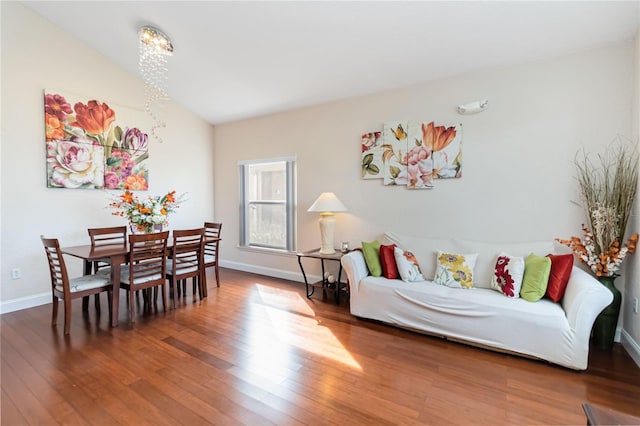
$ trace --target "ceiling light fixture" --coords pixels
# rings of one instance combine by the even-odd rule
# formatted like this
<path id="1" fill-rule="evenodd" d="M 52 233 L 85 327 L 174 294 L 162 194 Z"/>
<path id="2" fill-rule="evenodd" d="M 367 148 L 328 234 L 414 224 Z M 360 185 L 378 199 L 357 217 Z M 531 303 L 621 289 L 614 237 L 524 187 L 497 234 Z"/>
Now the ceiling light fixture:
<path id="1" fill-rule="evenodd" d="M 166 126 L 164 122 L 159 118 L 156 108 L 159 106 L 160 102 L 169 98 L 167 93 L 168 85 L 168 77 L 167 58 L 173 55 L 173 45 L 171 40 L 168 36 L 158 29 L 150 26 L 144 26 L 138 31 L 139 39 L 139 67 L 141 75 L 145 84 L 145 110 L 152 119 L 154 123 L 151 128 L 150 132 L 159 142 L 163 142 L 161 138 L 157 133 L 157 129 Z"/>

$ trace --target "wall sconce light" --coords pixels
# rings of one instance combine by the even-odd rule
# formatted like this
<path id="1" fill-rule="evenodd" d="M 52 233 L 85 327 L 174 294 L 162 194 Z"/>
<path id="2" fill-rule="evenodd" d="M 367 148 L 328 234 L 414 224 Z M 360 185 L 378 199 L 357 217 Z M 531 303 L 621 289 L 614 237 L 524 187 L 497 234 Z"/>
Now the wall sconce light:
<path id="1" fill-rule="evenodd" d="M 488 108 L 488 100 L 486 99 L 484 100 L 476 101 L 461 105 L 457 106 L 457 110 L 459 114 L 467 115 L 481 112 Z"/>
<path id="2" fill-rule="evenodd" d="M 343 212 L 348 210 L 341 201 L 332 192 L 327 192 L 320 195 L 307 211 L 310 212 L 320 212 L 321 216 L 319 220 L 319 223 L 321 235 L 321 243 L 320 254 L 335 254 L 334 243 L 334 233 L 335 221 L 334 212 Z"/>

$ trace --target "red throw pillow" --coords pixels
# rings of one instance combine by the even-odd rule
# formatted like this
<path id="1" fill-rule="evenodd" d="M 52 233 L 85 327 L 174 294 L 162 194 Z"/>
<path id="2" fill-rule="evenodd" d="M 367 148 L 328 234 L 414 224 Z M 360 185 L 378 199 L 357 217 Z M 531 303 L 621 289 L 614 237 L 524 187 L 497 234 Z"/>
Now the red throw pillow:
<path id="1" fill-rule="evenodd" d="M 556 255 L 550 254 L 546 256 L 551 259 L 551 269 L 546 292 L 546 296 L 555 302 L 559 302 L 563 296 L 570 277 L 574 261 L 573 254 Z"/>
<path id="2" fill-rule="evenodd" d="M 380 245 L 380 258 L 382 269 L 382 274 L 385 278 L 390 279 L 396 279 L 400 278 L 394 254 L 395 244 L 390 245 Z"/>

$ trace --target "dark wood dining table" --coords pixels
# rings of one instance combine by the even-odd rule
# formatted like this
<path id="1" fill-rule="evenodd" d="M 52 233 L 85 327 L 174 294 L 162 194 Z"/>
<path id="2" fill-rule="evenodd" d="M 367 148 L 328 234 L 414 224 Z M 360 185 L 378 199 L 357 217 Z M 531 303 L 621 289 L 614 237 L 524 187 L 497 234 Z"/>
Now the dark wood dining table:
<path id="1" fill-rule="evenodd" d="M 121 276 L 121 265 L 128 263 L 129 251 L 129 244 L 119 244 L 95 246 L 89 244 L 66 247 L 61 248 L 62 253 L 84 260 L 84 275 L 90 274 L 92 269 L 92 262 L 100 260 L 109 259 L 111 266 L 111 279 L 113 284 L 112 301 L 112 309 L 111 326 L 116 328 L 118 324 L 119 306 L 119 299 Z M 207 297 L 206 284 L 206 275 L 203 270 L 202 284 L 203 292 L 203 297 Z M 220 238 L 206 238 L 204 242 L 208 243 L 220 240 Z M 167 245 L 168 256 L 171 256 L 172 244 Z"/>

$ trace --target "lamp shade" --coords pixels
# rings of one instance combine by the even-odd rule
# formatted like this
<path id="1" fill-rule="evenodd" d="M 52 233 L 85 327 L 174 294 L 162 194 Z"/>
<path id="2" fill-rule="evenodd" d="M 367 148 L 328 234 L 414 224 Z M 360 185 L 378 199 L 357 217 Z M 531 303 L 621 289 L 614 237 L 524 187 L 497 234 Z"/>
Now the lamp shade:
<path id="1" fill-rule="evenodd" d="M 341 201 L 336 197 L 334 193 L 330 192 L 326 192 L 321 194 L 311 206 L 308 210 L 308 212 L 343 212 L 348 210 Z"/>

